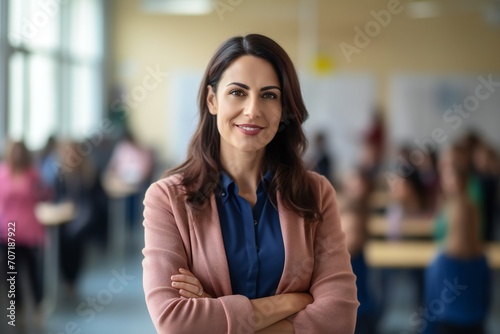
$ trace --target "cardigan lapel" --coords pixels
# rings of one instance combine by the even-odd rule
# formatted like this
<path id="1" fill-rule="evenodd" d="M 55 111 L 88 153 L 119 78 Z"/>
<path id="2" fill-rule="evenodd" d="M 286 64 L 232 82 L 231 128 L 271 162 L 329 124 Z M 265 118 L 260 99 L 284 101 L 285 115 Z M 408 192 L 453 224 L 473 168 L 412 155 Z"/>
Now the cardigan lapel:
<path id="1" fill-rule="evenodd" d="M 304 219 L 292 211 L 286 208 L 282 203 L 280 193 L 277 191 L 277 200 L 280 223 L 285 251 L 285 261 L 283 271 L 276 293 L 277 294 L 288 292 L 292 292 L 287 289 L 294 288 L 290 283 L 297 279 L 297 270 L 296 265 L 301 261 L 304 254 L 304 248 L 307 244 L 304 225 Z"/>
<path id="2" fill-rule="evenodd" d="M 211 213 L 204 217 L 200 217 L 203 222 L 202 224 L 195 224 L 198 228 L 198 234 L 203 243 L 201 251 L 205 253 L 204 255 L 207 260 L 205 265 L 211 267 L 207 267 L 207 277 L 210 281 L 216 295 L 219 296 L 232 295 L 232 290 L 229 271 L 224 244 L 216 202 L 215 195 L 212 195 L 210 199 L 210 207 Z M 206 256 L 210 253 L 210 259 Z"/>

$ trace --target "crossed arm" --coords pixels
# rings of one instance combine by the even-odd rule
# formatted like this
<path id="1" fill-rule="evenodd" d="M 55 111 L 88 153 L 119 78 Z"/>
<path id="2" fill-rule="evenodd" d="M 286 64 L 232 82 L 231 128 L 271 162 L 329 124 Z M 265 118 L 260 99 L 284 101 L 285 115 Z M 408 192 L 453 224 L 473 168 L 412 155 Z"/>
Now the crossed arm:
<path id="1" fill-rule="evenodd" d="M 175 275 L 180 268 L 188 268 L 189 258 L 185 246 L 193 235 L 189 225 L 184 223 L 189 220 L 183 210 L 177 210 L 182 206 L 172 202 L 178 198 L 176 193 L 170 193 L 171 188 L 156 183 L 148 191 L 144 202 L 145 206 L 144 216 L 145 240 L 143 267 L 143 281 L 147 306 L 158 333 L 188 333 L 197 332 L 224 333 L 294 333 L 294 326 L 287 318 L 298 313 L 313 301 L 312 295 L 305 293 L 289 293 L 251 300 L 242 295 L 214 295 L 215 291 L 223 290 L 222 283 L 216 281 L 215 286 L 202 286 L 199 279 L 205 284 L 209 284 L 210 277 L 196 277 L 192 272 L 182 271 Z M 208 263 L 205 258 L 211 249 L 197 254 L 195 259 L 202 263 Z M 212 255 L 212 265 L 217 265 L 218 255 Z M 204 287 L 210 294 L 203 292 L 200 299 L 198 294 Z M 195 244 L 191 247 L 201 248 L 206 246 Z M 199 265 L 201 273 L 207 269 Z M 207 222 L 205 233 L 211 227 Z M 170 274 L 165 278 L 164 273 Z"/>
<path id="2" fill-rule="evenodd" d="M 294 333 L 294 329 L 292 323 L 285 319 L 288 317 L 302 310 L 309 304 L 313 302 L 312 296 L 307 293 L 289 293 L 285 294 L 250 300 L 253 308 L 255 318 L 262 321 L 256 321 L 254 331 L 261 334 L 268 333 Z M 178 290 L 180 297 L 191 298 L 213 298 L 204 291 L 202 285 L 193 273 L 186 269 L 180 267 L 179 274 L 171 275 L 172 287 Z M 268 307 L 271 302 L 274 307 L 272 309 Z"/>

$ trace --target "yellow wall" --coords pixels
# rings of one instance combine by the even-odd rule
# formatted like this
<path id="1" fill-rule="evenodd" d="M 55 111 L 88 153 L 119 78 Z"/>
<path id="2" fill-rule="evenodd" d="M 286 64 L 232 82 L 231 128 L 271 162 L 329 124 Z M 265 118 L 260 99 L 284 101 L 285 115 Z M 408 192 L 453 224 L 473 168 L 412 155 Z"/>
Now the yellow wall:
<path id="1" fill-rule="evenodd" d="M 387 97 L 387 79 L 395 72 L 456 73 L 500 72 L 500 26 L 495 27 L 485 23 L 477 11 L 451 12 L 438 18 L 414 19 L 409 17 L 406 8 L 408 1 L 401 1 L 402 12 L 391 16 L 391 22 L 372 38 L 370 44 L 358 54 L 353 54 L 351 63 L 347 63 L 339 46 L 342 42 L 354 45 L 355 27 L 364 28 L 367 22 L 374 20 L 369 11 L 386 9 L 389 1 L 362 1 L 318 0 L 318 16 L 312 29 L 318 32 L 309 39 L 299 41 L 300 24 L 298 18 L 299 0 L 243 0 L 230 11 L 224 12 L 222 21 L 216 12 L 210 15 L 195 17 L 148 14 L 140 11 L 140 0 L 113 0 L 111 8 L 111 34 L 110 39 L 111 61 L 111 82 L 121 84 L 127 93 L 140 84 L 147 73 L 146 68 L 159 67 L 162 71 L 169 72 L 181 69 L 203 70 L 215 48 L 228 37 L 255 32 L 265 34 L 273 38 L 285 48 L 299 68 L 303 67 L 300 45 L 307 45 L 312 41 L 317 40 L 318 49 L 334 59 L 337 71 L 355 71 L 375 74 L 379 84 L 379 99 L 384 106 Z M 169 115 L 176 111 L 169 110 L 168 77 L 130 112 L 130 122 L 138 137 L 156 148 L 162 160 L 168 161 L 168 152 L 175 143 L 166 126 Z M 228 0 L 217 0 L 223 3 L 232 3 Z M 315 52 L 305 52 L 310 55 Z"/>

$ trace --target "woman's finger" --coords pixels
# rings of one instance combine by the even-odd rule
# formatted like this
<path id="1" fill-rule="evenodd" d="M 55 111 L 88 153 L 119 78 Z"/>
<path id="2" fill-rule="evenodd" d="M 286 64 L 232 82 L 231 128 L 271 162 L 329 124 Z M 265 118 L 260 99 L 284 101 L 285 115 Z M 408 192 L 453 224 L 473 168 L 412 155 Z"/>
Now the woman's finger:
<path id="1" fill-rule="evenodd" d="M 179 291 L 179 295 L 188 298 L 205 298 L 209 295 L 206 295 L 203 291 L 201 295 L 201 296 L 197 293 L 193 293 L 193 292 L 182 289 L 180 290 Z"/>
<path id="2" fill-rule="evenodd" d="M 179 290 L 179 294 L 183 297 L 190 298 L 211 298 L 211 296 L 205 293 L 201 284 L 194 274 L 188 270 L 180 267 L 179 271 L 181 274 L 171 276 L 172 283 L 172 287 L 173 287 Z"/>
<path id="3" fill-rule="evenodd" d="M 196 277 L 191 276 L 182 274 L 178 275 L 173 275 L 171 276 L 171 280 L 174 281 L 188 283 L 194 285 L 201 285 Z"/>
<path id="4" fill-rule="evenodd" d="M 188 283 L 180 282 L 172 282 L 172 287 L 177 289 L 180 290 L 182 289 L 188 291 L 192 291 L 193 293 L 199 291 L 199 289 L 198 287 Z"/>
<path id="5" fill-rule="evenodd" d="M 179 272 L 182 274 L 188 275 L 196 278 L 196 276 L 190 271 L 184 268 L 179 268 Z"/>

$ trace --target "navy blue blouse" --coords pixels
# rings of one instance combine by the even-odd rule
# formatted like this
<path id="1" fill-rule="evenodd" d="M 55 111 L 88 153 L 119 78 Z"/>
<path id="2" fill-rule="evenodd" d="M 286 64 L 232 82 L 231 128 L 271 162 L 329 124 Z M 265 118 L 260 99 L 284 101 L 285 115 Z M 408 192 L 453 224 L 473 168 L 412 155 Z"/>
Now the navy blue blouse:
<path id="1" fill-rule="evenodd" d="M 229 270 L 233 294 L 243 295 L 251 299 L 259 298 L 274 295 L 277 288 L 283 271 L 285 256 L 284 247 L 278 211 L 272 204 L 267 193 L 264 183 L 268 184 L 272 177 L 271 173 L 267 173 L 259 183 L 257 191 L 257 201 L 253 209 L 248 201 L 238 195 L 239 190 L 236 184 L 227 173 L 221 172 L 221 191 L 216 198 L 221 227 Z"/>

